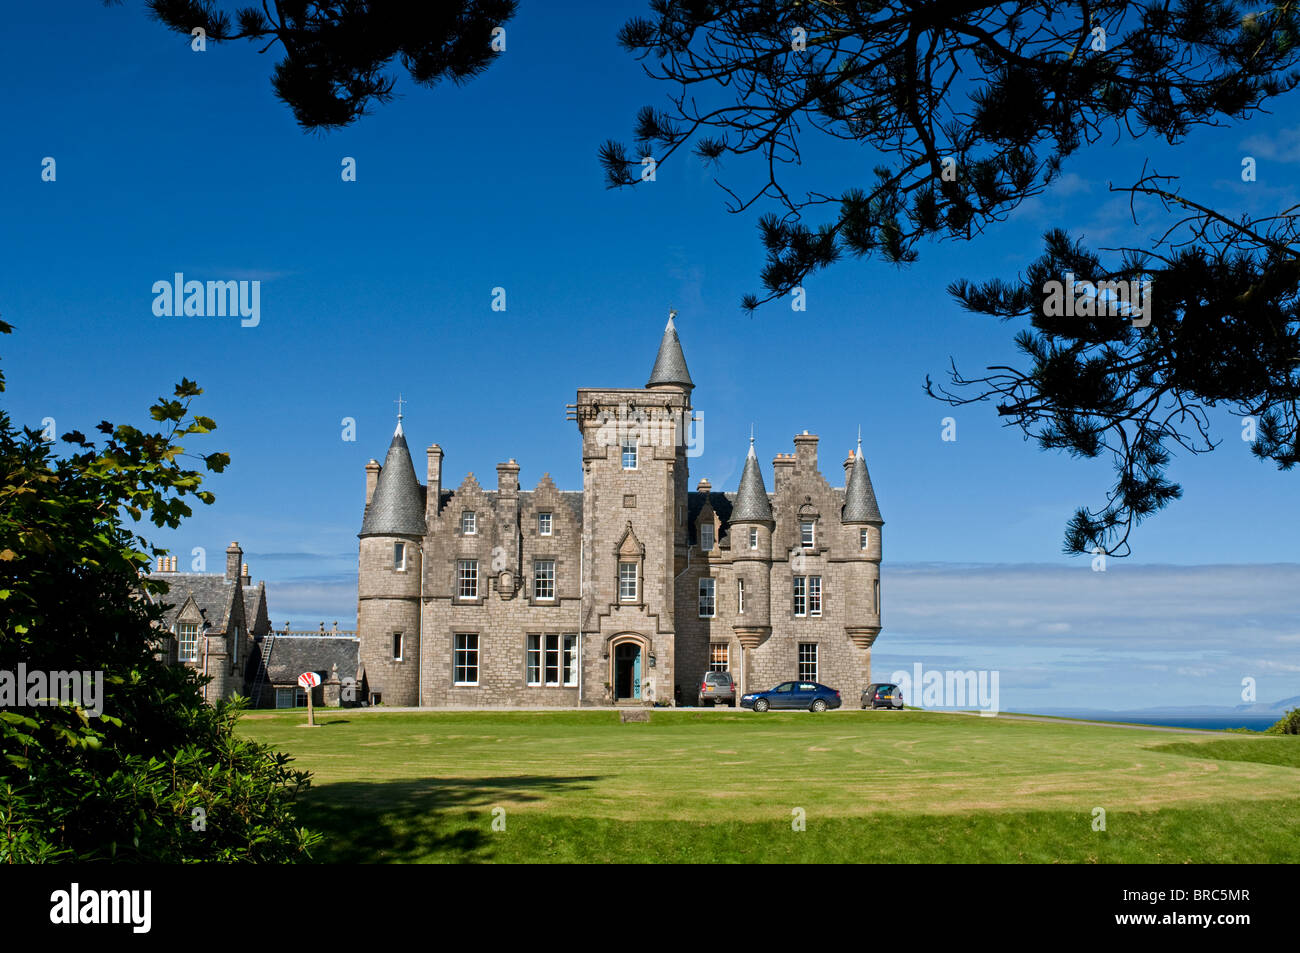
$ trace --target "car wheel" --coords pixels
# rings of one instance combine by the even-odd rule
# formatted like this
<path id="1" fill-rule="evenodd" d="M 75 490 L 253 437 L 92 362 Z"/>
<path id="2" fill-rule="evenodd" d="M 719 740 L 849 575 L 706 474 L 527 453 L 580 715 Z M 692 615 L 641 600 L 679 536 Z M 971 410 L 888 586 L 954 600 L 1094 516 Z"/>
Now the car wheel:
<path id="1" fill-rule="evenodd" d="M 754 702 L 754 710 L 757 712 L 766 712 L 769 708 L 769 704 L 766 699 L 760 698 Z"/>
<path id="2" fill-rule="evenodd" d="M 811 706 L 811 711 L 816 712 L 822 712 L 826 710 L 827 704 L 824 700 L 819 698 L 814 701 Z"/>

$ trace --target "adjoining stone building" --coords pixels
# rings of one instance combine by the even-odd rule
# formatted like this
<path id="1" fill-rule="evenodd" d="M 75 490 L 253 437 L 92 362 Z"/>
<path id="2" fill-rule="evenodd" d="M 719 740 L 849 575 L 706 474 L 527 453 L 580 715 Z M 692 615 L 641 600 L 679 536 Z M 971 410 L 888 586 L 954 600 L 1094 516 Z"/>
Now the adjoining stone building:
<path id="1" fill-rule="evenodd" d="M 252 585 L 239 543 L 233 541 L 226 551 L 225 573 L 185 573 L 177 571 L 177 556 L 161 556 L 156 570 L 148 578 L 167 582 L 169 592 L 154 598 L 164 606 L 163 626 L 168 636 L 164 644 L 165 662 L 176 665 L 183 665 L 212 678 L 204 690 L 204 697 L 210 703 L 239 694 L 246 695 L 257 660 L 256 641 L 270 630 L 265 582 Z"/>
<path id="2" fill-rule="evenodd" d="M 715 492 L 706 480 L 688 490 L 688 447 L 694 386 L 671 315 L 645 388 L 581 388 L 569 412 L 582 437 L 583 490 L 560 491 L 546 473 L 531 491 L 519 487 L 520 466 L 512 459 L 497 466 L 497 487 L 485 490 L 471 473 L 454 489 L 443 485 L 443 450 L 436 442 L 426 450 L 426 484 L 418 482 L 400 419 L 384 462 L 366 464 L 366 502 L 359 539 L 358 616 L 363 694 L 371 703 L 408 706 L 516 705 L 521 706 L 693 703 L 706 670 L 731 670 L 741 691 L 770 687 L 784 679 L 812 679 L 842 690 L 849 704 L 870 680 L 870 649 L 880 630 L 881 517 L 860 444 L 843 463 L 845 487 L 833 487 L 818 469 L 818 436 L 805 432 L 794 437 L 794 453 L 775 456 L 773 492 L 766 489 L 752 440 L 737 492 Z"/>

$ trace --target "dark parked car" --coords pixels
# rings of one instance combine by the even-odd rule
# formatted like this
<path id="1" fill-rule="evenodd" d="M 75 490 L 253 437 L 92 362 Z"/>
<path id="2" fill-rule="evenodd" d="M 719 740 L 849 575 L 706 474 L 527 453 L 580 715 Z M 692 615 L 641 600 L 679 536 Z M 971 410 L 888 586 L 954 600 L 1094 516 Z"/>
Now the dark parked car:
<path id="1" fill-rule="evenodd" d="M 773 709 L 804 709 L 818 712 L 840 707 L 843 703 L 839 692 L 819 683 L 807 681 L 784 682 L 767 692 L 748 693 L 741 698 L 740 704 L 741 708 L 751 708 L 758 713 Z"/>
<path id="2" fill-rule="evenodd" d="M 711 671 L 706 673 L 698 694 L 698 704 L 702 707 L 708 702 L 712 702 L 715 706 L 719 703 L 727 703 L 734 708 L 736 701 L 736 685 L 730 672 Z"/>
<path id="3" fill-rule="evenodd" d="M 874 683 L 867 686 L 863 691 L 861 697 L 861 708 L 866 709 L 873 709 L 881 707 L 898 710 L 902 710 L 904 706 L 902 691 L 898 684 L 888 683 Z"/>

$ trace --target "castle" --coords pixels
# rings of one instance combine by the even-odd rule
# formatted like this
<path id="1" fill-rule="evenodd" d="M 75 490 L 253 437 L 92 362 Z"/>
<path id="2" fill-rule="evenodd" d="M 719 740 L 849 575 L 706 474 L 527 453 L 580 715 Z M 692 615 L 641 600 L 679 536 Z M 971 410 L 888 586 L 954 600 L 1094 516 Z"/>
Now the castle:
<path id="1" fill-rule="evenodd" d="M 484 489 L 470 473 L 454 490 L 443 486 L 443 449 L 435 443 L 427 449 L 427 483 L 417 481 L 400 415 L 383 465 L 372 459 L 366 466 L 366 502 L 359 539 L 358 618 L 363 693 L 358 699 L 389 706 L 536 706 L 693 704 L 706 670 L 730 670 L 740 692 L 765 689 L 788 679 L 819 681 L 841 690 L 850 701 L 870 680 L 870 649 L 880 630 L 881 517 L 860 445 L 844 462 L 845 487 L 832 487 L 818 469 L 818 436 L 805 432 L 794 437 L 794 453 L 775 456 L 773 493 L 766 489 L 752 441 L 736 493 L 714 491 L 706 480 L 688 490 L 688 449 L 693 385 L 671 314 L 645 388 L 581 388 L 569 410 L 582 439 L 583 490 L 562 492 L 545 474 L 533 491 L 521 490 L 516 461 L 498 464 L 496 489 Z"/>

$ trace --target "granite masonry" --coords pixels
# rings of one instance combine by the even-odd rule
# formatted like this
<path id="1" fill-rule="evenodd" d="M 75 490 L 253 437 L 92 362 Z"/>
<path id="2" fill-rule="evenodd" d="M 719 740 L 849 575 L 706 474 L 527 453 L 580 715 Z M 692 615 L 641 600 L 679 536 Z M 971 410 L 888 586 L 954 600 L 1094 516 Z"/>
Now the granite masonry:
<path id="1" fill-rule="evenodd" d="M 443 485 L 443 449 L 435 443 L 426 450 L 426 483 L 418 482 L 400 419 L 384 462 L 367 463 L 365 507 L 359 539 L 358 617 L 363 701 L 391 706 L 534 706 L 694 704 L 706 670 L 730 671 L 741 693 L 793 679 L 816 680 L 841 690 L 850 705 L 870 679 L 870 649 L 880 630 L 882 521 L 860 444 L 843 462 L 844 487 L 832 486 L 818 468 L 818 437 L 806 431 L 794 437 L 794 452 L 773 459 L 773 491 L 767 492 L 752 440 L 736 492 L 716 491 L 703 479 L 692 492 L 687 486 L 693 385 L 671 315 L 645 388 L 582 388 L 568 411 L 581 437 L 583 490 L 562 491 L 544 474 L 533 490 L 522 490 L 515 460 L 497 465 L 496 487 L 484 488 L 471 473 L 454 489 Z"/>

